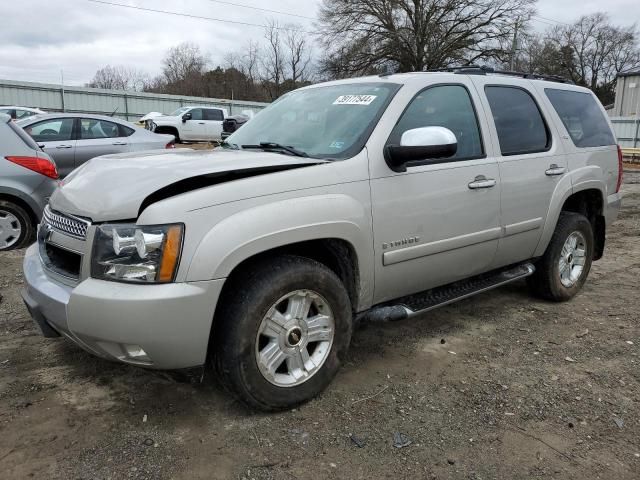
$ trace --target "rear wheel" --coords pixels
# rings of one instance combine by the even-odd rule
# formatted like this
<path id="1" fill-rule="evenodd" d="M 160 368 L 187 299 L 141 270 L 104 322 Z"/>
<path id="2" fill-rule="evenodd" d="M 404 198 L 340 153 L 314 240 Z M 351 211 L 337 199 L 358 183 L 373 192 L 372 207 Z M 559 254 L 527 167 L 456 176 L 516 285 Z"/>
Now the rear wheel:
<path id="1" fill-rule="evenodd" d="M 20 206 L 10 201 L 0 200 L 0 251 L 4 251 L 24 247 L 32 241 L 35 233 L 35 228 L 28 213 Z"/>
<path id="2" fill-rule="evenodd" d="M 594 238 L 591 224 L 587 218 L 580 214 L 571 212 L 562 212 L 555 231 L 544 255 L 536 265 L 536 272 L 528 280 L 529 286 L 534 293 L 546 299 L 554 301 L 565 301 L 570 299 L 580 291 L 585 282 L 591 267 L 594 250 Z"/>
<path id="3" fill-rule="evenodd" d="M 346 290 L 337 276 L 324 265 L 309 259 L 291 256 L 284 256 L 257 265 L 226 288 L 227 295 L 217 313 L 220 322 L 214 330 L 213 342 L 215 366 L 225 386 L 250 407 L 262 410 L 277 410 L 289 408 L 309 400 L 324 390 L 334 377 L 349 346 L 351 334 L 351 306 Z"/>

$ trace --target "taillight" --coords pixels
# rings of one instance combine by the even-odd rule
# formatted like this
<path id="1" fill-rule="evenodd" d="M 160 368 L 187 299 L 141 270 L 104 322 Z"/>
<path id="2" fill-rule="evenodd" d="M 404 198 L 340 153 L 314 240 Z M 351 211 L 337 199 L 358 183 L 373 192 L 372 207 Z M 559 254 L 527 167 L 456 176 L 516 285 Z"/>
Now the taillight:
<path id="1" fill-rule="evenodd" d="M 621 187 L 623 180 L 623 154 L 621 148 L 619 144 L 617 147 L 618 155 L 618 173 L 616 189 L 616 193 L 618 193 Z"/>
<path id="2" fill-rule="evenodd" d="M 175 140 L 173 140 L 166 144 L 165 149 L 172 149 L 176 148 L 175 145 Z"/>
<path id="3" fill-rule="evenodd" d="M 58 179 L 58 173 L 55 165 L 49 160 L 43 158 L 28 156 L 6 156 L 5 158 L 9 161 L 53 179 Z"/>

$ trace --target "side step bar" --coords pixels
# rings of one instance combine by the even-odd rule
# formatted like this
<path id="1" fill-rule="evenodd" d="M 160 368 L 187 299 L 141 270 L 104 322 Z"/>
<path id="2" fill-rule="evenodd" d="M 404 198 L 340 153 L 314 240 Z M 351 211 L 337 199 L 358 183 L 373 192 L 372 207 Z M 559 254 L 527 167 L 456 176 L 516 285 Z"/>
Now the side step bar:
<path id="1" fill-rule="evenodd" d="M 375 307 L 361 315 L 358 319 L 373 322 L 403 320 L 455 302 L 524 278 L 530 276 L 536 271 L 533 263 L 524 263 L 501 270 L 493 272 L 414 294 L 396 300 L 391 304 L 386 304 Z"/>

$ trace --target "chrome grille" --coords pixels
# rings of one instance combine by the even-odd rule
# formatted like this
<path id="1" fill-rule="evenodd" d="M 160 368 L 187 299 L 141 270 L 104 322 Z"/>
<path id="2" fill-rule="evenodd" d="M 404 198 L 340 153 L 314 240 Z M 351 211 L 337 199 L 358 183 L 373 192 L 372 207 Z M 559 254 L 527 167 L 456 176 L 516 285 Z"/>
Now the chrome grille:
<path id="1" fill-rule="evenodd" d="M 44 208 L 43 217 L 43 222 L 49 225 L 59 231 L 73 237 L 84 240 L 87 234 L 87 230 L 90 224 L 88 221 L 75 217 L 52 211 L 48 205 Z"/>

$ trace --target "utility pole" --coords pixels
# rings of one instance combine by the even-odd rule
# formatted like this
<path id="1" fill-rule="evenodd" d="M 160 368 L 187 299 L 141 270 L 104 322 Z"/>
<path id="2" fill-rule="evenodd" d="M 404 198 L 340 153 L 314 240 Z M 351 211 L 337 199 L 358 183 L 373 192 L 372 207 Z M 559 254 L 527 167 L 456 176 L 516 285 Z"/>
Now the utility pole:
<path id="1" fill-rule="evenodd" d="M 63 114 L 66 110 L 65 107 L 65 99 L 64 80 L 64 75 L 63 70 L 62 68 L 60 72 L 61 74 L 61 94 L 62 106 L 62 110 Z"/>
<path id="2" fill-rule="evenodd" d="M 517 51 L 517 39 L 519 24 L 519 16 L 516 20 L 514 31 L 511 51 L 510 70 L 514 72 L 515 66 L 515 62 Z"/>

